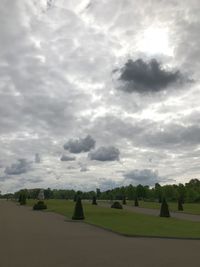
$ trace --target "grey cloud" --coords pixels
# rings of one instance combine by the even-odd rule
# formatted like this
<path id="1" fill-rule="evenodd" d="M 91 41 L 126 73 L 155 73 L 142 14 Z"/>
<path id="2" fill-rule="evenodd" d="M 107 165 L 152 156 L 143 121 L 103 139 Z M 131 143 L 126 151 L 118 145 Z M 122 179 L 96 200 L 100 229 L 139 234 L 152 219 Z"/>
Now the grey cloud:
<path id="1" fill-rule="evenodd" d="M 35 155 L 35 163 L 41 163 L 41 158 L 39 154 L 37 152 Z"/>
<path id="2" fill-rule="evenodd" d="M 91 150 L 91 149 L 95 147 L 95 140 L 89 135 L 88 135 L 84 138 L 76 139 L 72 139 L 68 141 L 68 142 L 64 144 L 64 148 L 65 150 L 69 150 L 69 152 L 77 154 L 83 152 L 87 152 Z"/>
<path id="3" fill-rule="evenodd" d="M 80 171 L 81 172 L 86 172 L 90 170 L 86 167 L 88 166 L 83 166 L 85 165 L 81 166 Z"/>
<path id="4" fill-rule="evenodd" d="M 25 159 L 20 159 L 19 158 L 18 163 L 13 164 L 9 167 L 6 167 L 5 172 L 4 170 L 5 174 L 10 175 L 19 175 L 27 172 L 31 170 L 31 163 L 29 162 Z"/>
<path id="5" fill-rule="evenodd" d="M 134 61 L 130 59 L 125 63 L 125 66 L 120 69 L 121 73 L 119 79 L 125 84 L 119 87 L 121 90 L 130 93 L 135 92 L 140 93 L 157 92 L 161 91 L 170 85 L 170 84 L 179 82 L 183 79 L 179 71 L 173 71 L 167 70 L 161 66 L 159 62 L 155 58 L 146 63 L 143 59 L 138 59 Z"/>
<path id="6" fill-rule="evenodd" d="M 156 182 L 160 182 L 162 180 L 161 176 L 160 178 L 157 171 L 153 171 L 150 169 L 145 169 L 141 170 L 135 169 L 130 171 L 129 171 L 124 174 L 124 182 L 127 183 L 140 184 L 145 185 L 149 185 L 151 186 L 155 184 Z"/>
<path id="7" fill-rule="evenodd" d="M 76 160 L 76 157 L 65 155 L 61 155 L 63 156 L 59 159 L 62 161 L 72 161 Z"/>
<path id="8" fill-rule="evenodd" d="M 111 179 L 101 178 L 98 180 L 98 184 L 99 184 L 98 186 L 102 191 L 109 190 L 121 185 L 121 182 L 117 182 Z"/>
<path id="9" fill-rule="evenodd" d="M 110 146 L 106 147 L 103 146 L 89 153 L 89 157 L 91 160 L 104 161 L 112 161 L 119 160 L 119 157 L 120 153 L 119 149 L 115 148 L 114 146 Z"/>

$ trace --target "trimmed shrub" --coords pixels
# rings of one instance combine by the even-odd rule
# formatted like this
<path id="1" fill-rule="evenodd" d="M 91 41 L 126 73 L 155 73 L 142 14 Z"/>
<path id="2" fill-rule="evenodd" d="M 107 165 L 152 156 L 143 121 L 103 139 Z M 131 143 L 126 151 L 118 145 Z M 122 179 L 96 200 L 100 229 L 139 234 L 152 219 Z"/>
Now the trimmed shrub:
<path id="1" fill-rule="evenodd" d="M 93 196 L 92 201 L 92 205 L 97 205 L 96 196 Z"/>
<path id="2" fill-rule="evenodd" d="M 22 199 L 22 194 L 20 194 L 19 197 L 18 202 L 21 203 Z"/>
<path id="3" fill-rule="evenodd" d="M 75 203 L 77 200 L 77 195 L 75 193 L 73 200 Z"/>
<path id="4" fill-rule="evenodd" d="M 136 197 L 135 196 L 134 206 L 137 207 L 139 206 L 138 198 Z"/>
<path id="5" fill-rule="evenodd" d="M 183 203 L 181 198 L 179 198 L 178 201 L 178 211 L 183 211 Z"/>
<path id="6" fill-rule="evenodd" d="M 47 209 L 47 205 L 43 202 L 45 201 L 38 201 L 38 202 L 34 204 L 33 209 L 34 210 L 40 210 Z"/>
<path id="7" fill-rule="evenodd" d="M 122 205 L 117 201 L 115 202 L 111 205 L 111 208 L 119 209 L 123 209 Z"/>
<path id="8" fill-rule="evenodd" d="M 85 218 L 84 215 L 82 204 L 81 199 L 82 198 L 78 197 L 75 205 L 74 213 L 72 217 L 72 220 L 83 220 Z"/>
<path id="9" fill-rule="evenodd" d="M 19 198 L 19 201 L 20 205 L 26 205 L 26 195 L 25 194 L 21 194 Z"/>
<path id="10" fill-rule="evenodd" d="M 124 205 L 128 204 L 127 203 L 126 200 L 126 196 L 123 196 L 122 203 Z"/>
<path id="11" fill-rule="evenodd" d="M 170 215 L 168 205 L 165 198 L 163 198 L 160 211 L 160 217 L 170 217 Z"/>

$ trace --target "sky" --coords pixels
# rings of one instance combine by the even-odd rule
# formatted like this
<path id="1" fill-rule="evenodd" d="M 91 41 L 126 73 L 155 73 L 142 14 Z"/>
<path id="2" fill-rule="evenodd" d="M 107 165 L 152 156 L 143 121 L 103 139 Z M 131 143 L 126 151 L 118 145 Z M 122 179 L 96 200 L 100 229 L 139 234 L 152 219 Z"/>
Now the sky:
<path id="1" fill-rule="evenodd" d="M 0 128 L 0 191 L 5 192 L 13 192 L 22 188 L 73 188 L 77 190 L 93 190 L 97 188 L 104 190 L 119 186 L 131 184 L 135 185 L 140 184 L 152 186 L 157 182 L 161 184 L 184 183 L 193 178 L 199 178 L 200 167 L 199 163 L 200 149 L 200 34 L 200 4 L 198 0 L 136 0 L 39 0 L 1 0 L 0 5 Z"/>

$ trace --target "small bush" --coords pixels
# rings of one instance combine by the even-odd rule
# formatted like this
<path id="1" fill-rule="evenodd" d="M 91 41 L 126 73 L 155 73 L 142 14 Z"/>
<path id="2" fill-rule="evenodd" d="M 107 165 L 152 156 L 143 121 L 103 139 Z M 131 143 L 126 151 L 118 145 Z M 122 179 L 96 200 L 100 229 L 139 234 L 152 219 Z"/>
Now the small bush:
<path id="1" fill-rule="evenodd" d="M 160 213 L 160 217 L 170 217 L 170 215 L 168 205 L 164 197 L 161 205 Z"/>
<path id="2" fill-rule="evenodd" d="M 47 209 L 47 205 L 42 201 L 38 201 L 35 205 L 34 203 L 33 210 L 40 210 Z"/>
<path id="3" fill-rule="evenodd" d="M 111 208 L 119 209 L 123 209 L 122 205 L 117 201 L 115 202 L 111 205 Z"/>
<path id="4" fill-rule="evenodd" d="M 92 205 L 97 205 L 96 196 L 93 196 L 92 201 Z"/>
<path id="5" fill-rule="evenodd" d="M 75 205 L 74 213 L 72 217 L 72 220 L 83 220 L 85 217 L 84 216 L 82 204 L 81 199 L 82 198 L 78 197 Z"/>

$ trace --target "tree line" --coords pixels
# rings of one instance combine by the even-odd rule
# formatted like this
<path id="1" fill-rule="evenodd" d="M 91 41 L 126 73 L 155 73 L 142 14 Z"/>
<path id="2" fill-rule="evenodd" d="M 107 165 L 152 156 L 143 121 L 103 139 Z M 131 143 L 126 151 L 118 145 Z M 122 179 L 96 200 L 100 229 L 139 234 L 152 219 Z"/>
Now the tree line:
<path id="1" fill-rule="evenodd" d="M 121 200 L 125 197 L 129 200 L 133 200 L 137 197 L 139 200 L 150 201 L 154 201 L 161 202 L 164 196 L 168 201 L 176 201 L 181 198 L 182 202 L 193 203 L 200 203 L 200 180 L 196 179 L 191 179 L 188 183 L 182 184 L 163 185 L 163 186 L 158 183 L 156 183 L 154 187 L 150 187 L 147 185 L 144 186 L 140 184 L 136 186 L 131 185 L 125 186 L 117 187 L 113 189 L 102 191 L 98 188 L 94 191 L 82 192 L 84 191 L 76 191 L 72 189 L 49 189 L 51 188 L 44 189 L 44 195 L 45 199 L 73 199 L 79 196 L 83 199 L 92 199 L 95 195 L 98 199 L 111 200 Z M 41 188 L 36 188 L 34 189 L 22 189 L 18 191 L 13 194 L 8 194 L 0 195 L 1 198 L 13 198 L 18 199 L 21 193 L 25 194 L 27 198 L 32 199 L 37 199 Z"/>

